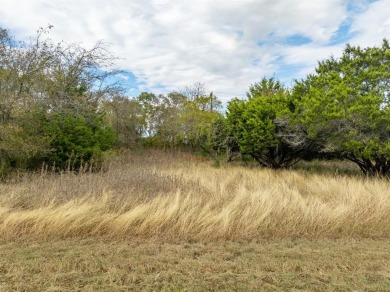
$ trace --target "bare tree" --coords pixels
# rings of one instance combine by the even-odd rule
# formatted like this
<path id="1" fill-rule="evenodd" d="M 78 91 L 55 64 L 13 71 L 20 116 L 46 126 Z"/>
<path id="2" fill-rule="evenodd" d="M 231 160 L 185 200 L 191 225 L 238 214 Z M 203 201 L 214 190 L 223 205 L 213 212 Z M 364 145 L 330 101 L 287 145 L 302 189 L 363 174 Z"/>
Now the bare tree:
<path id="1" fill-rule="evenodd" d="M 193 84 L 194 85 L 184 87 L 180 92 L 181 93 L 189 98 L 189 100 L 193 101 L 196 98 L 205 96 L 207 94 L 205 84 L 200 82 L 197 82 Z"/>

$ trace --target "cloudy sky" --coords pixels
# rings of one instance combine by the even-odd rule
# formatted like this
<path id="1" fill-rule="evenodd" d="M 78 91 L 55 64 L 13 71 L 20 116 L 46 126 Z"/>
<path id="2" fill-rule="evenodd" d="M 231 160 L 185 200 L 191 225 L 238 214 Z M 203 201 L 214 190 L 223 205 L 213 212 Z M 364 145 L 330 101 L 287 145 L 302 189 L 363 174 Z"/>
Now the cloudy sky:
<path id="1" fill-rule="evenodd" d="M 0 0 L 0 26 L 9 30 L 19 41 L 35 35 L 38 28 L 53 25 L 50 36 L 53 40 L 82 43 L 84 47 L 92 47 L 99 39 L 111 43 L 110 49 L 119 59 L 117 66 L 127 72 L 118 76 L 127 85 L 129 95 L 136 95 L 141 91 L 152 91 L 156 93 L 163 93 L 199 82 L 204 83 L 209 91 L 213 91 L 225 101 L 234 96 L 243 97 L 249 86 L 264 76 L 274 76 L 290 87 L 294 79 L 298 79 L 313 71 L 317 61 L 333 55 L 338 57 L 346 43 L 364 46 L 380 45 L 383 38 L 390 38 L 390 0 L 195 0 Z"/>

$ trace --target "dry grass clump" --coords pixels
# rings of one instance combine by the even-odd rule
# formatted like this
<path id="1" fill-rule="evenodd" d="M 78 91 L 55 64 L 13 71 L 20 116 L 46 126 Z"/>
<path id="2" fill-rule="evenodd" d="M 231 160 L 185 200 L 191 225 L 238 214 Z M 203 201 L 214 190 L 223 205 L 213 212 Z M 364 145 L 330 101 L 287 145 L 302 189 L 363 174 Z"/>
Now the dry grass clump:
<path id="1" fill-rule="evenodd" d="M 12 239 L 17 237 L 46 238 L 105 236 L 118 239 L 137 236 L 146 238 L 159 237 L 203 240 L 220 239 L 248 240 L 263 238 L 298 237 L 319 238 L 362 237 L 369 238 L 390 238 L 390 181 L 382 179 L 309 174 L 292 171 L 273 171 L 257 168 L 230 167 L 214 168 L 209 160 L 184 154 L 173 154 L 157 151 L 140 154 L 130 153 L 115 158 L 106 172 L 91 174 L 38 174 L 24 177 L 22 181 L 0 184 L 0 237 Z"/>

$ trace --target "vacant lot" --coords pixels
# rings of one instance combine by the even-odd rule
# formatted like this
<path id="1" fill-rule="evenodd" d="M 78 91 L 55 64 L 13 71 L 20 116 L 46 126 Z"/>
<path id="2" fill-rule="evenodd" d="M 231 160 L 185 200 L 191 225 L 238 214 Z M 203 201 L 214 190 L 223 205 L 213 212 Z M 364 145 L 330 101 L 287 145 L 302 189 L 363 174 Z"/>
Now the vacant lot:
<path id="1" fill-rule="evenodd" d="M 204 242 L 140 240 L 113 241 L 90 239 L 71 239 L 46 242 L 4 242 L 0 244 L 0 291 L 86 291 L 116 291 L 120 290 L 151 291 L 203 291 L 207 290 L 254 291 L 389 291 L 390 283 L 390 243 L 384 240 L 314 240 L 291 239 L 240 243 L 236 242 Z"/>
<path id="2" fill-rule="evenodd" d="M 13 182 L 0 183 L 0 290 L 93 290 L 100 289 L 187 290 L 223 289 L 234 290 L 267 290 L 390 291 L 390 181 L 382 179 L 291 171 L 274 171 L 236 166 L 215 168 L 209 160 L 184 154 L 172 154 L 161 152 L 126 153 L 113 160 L 104 172 L 92 174 L 52 174 L 45 172 L 23 176 Z"/>

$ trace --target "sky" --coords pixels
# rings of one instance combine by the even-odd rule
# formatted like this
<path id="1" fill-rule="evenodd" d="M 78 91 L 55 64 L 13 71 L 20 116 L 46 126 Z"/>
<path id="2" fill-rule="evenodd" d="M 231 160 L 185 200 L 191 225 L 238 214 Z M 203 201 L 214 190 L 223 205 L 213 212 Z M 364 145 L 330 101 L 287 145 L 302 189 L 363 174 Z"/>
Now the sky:
<path id="1" fill-rule="evenodd" d="M 198 82 L 204 83 L 208 91 L 213 91 L 221 100 L 226 101 L 234 97 L 244 97 L 250 85 L 266 77 L 275 77 L 288 87 L 293 85 L 294 80 L 303 78 L 313 72 L 318 61 L 333 56 L 338 57 L 347 43 L 364 47 L 381 45 L 383 38 L 390 39 L 390 0 L 221 0 L 26 0 L 0 0 L 0 27 L 6 28 L 17 40 L 26 40 L 35 35 L 38 28 L 54 25 L 49 37 L 54 41 L 64 41 L 68 43 L 79 43 L 86 48 L 91 48 L 100 40 L 110 44 L 108 48 L 118 59 L 116 66 L 124 72 L 115 76 L 122 82 L 130 96 L 135 96 L 144 90 L 158 94 L 178 90 Z"/>

